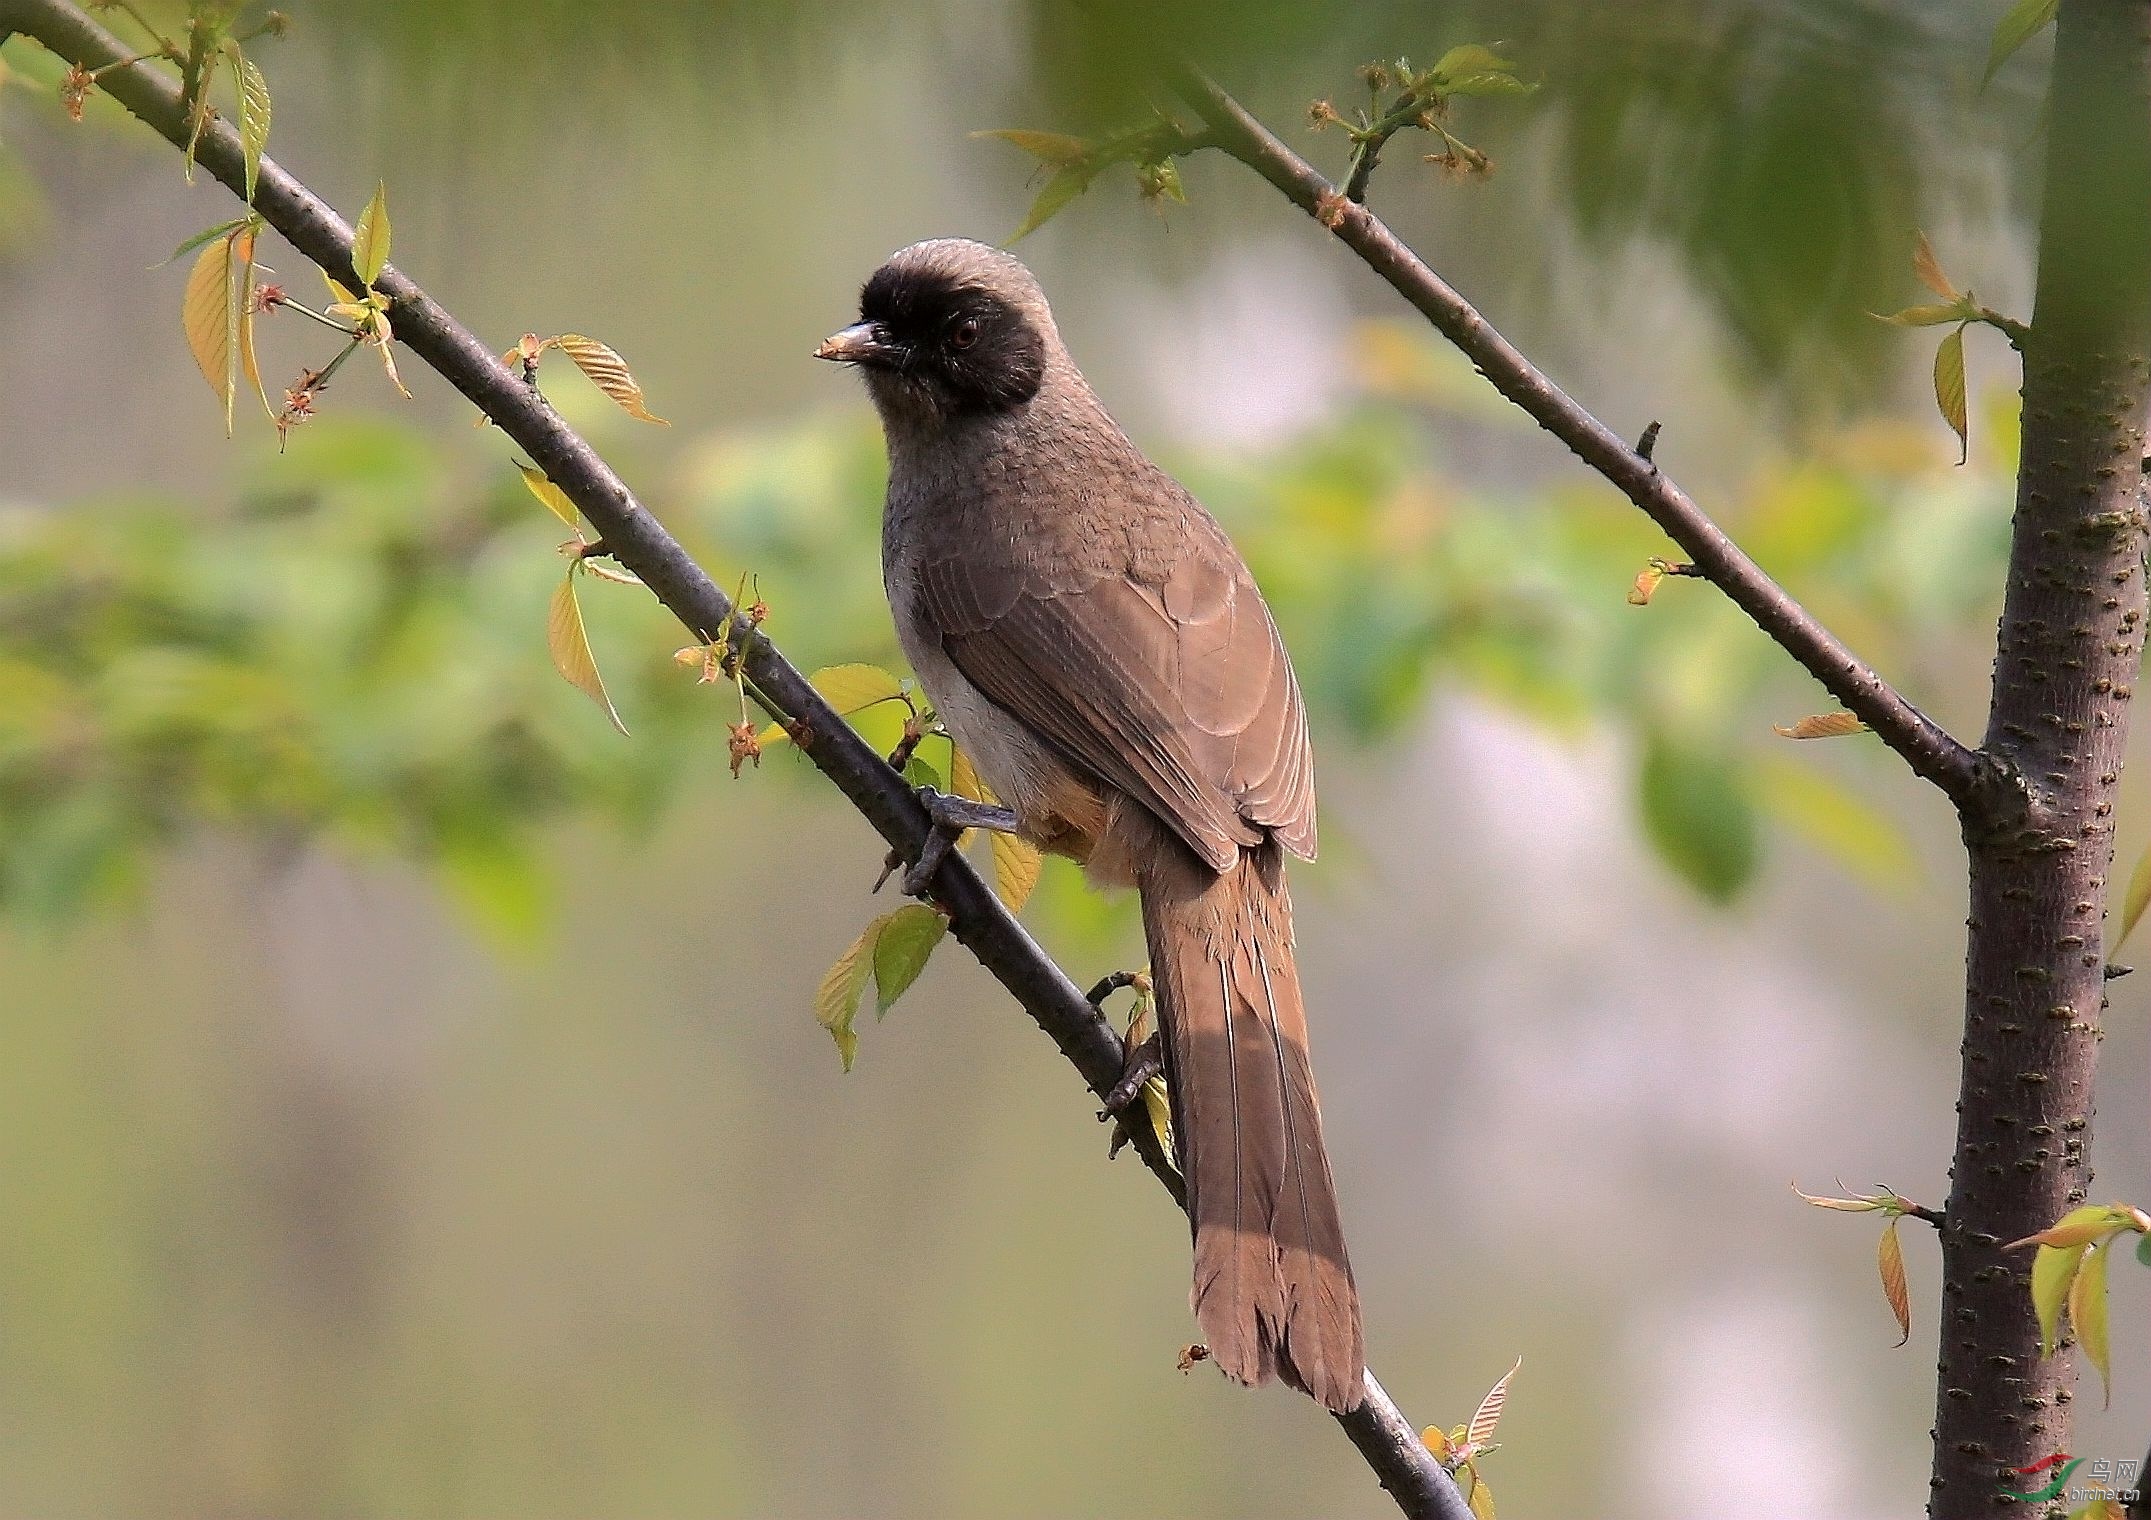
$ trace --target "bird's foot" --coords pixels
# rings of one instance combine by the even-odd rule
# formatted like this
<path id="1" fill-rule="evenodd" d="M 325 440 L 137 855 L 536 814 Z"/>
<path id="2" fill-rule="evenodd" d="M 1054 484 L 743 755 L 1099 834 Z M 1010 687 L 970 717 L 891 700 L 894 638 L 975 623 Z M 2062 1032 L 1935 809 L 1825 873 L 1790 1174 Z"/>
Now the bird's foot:
<path id="1" fill-rule="evenodd" d="M 918 788 L 918 796 L 933 824 L 918 857 L 902 877 L 902 890 L 909 896 L 922 897 L 950 850 L 967 830 L 978 829 L 1004 833 L 1017 833 L 1017 821 L 1012 809 L 940 792 L 929 785 Z"/>
<path id="2" fill-rule="evenodd" d="M 1129 1044 L 1126 1048 L 1122 1073 L 1115 1085 L 1104 1097 L 1104 1107 L 1098 1115 L 1101 1122 L 1122 1114 L 1137 1102 L 1144 1086 L 1163 1071 L 1162 1050 L 1158 1034 L 1152 1033 L 1148 1037 Z"/>

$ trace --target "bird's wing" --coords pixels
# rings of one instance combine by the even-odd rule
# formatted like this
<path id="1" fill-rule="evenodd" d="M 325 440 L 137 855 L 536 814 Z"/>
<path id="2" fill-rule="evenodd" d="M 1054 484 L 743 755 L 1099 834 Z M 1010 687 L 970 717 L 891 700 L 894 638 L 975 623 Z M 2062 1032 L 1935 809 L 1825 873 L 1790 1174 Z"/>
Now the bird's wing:
<path id="1" fill-rule="evenodd" d="M 1140 801 L 1220 871 L 1268 834 L 1303 858 L 1315 853 L 1313 774 L 1301 695 L 1277 629 L 1244 563 L 1206 516 L 1184 519 L 1170 555 L 1144 557 L 1153 568 L 1052 565 L 1035 555 L 997 555 L 975 543 L 920 565 L 918 609 L 960 672 L 990 700 L 1030 728 L 1078 770 Z"/>

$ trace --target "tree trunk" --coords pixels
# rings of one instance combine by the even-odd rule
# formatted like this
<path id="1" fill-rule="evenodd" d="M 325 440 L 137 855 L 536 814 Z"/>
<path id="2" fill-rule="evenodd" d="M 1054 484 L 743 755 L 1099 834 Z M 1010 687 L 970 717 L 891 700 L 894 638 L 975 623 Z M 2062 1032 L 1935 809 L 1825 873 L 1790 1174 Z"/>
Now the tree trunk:
<path id="1" fill-rule="evenodd" d="M 2151 392 L 2151 0 L 2063 0 L 2056 41 L 2035 314 L 2024 348 L 2022 456 L 1985 751 L 1999 779 L 1964 810 L 1970 864 L 1967 996 L 1958 1131 L 1942 1249 L 1944 1274 L 1932 1506 L 1935 1519 L 2025 1513 L 2002 1492 L 2008 1475 L 2068 1447 L 2070 1380 L 2066 1358 L 2043 1359 L 2027 1284 L 2032 1253 L 2000 1250 L 2084 1200 L 2104 981 L 2103 914 L 2114 851 L 2113 811 L 2143 633 L 2145 520 L 2141 502 L 2144 419 Z"/>

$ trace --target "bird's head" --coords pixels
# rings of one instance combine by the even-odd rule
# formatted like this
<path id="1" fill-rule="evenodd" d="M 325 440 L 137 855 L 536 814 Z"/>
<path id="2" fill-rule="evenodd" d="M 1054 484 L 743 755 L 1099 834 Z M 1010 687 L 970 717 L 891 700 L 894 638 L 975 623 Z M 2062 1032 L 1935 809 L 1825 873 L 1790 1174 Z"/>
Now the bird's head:
<path id="1" fill-rule="evenodd" d="M 1011 255 L 969 240 L 946 239 L 917 243 L 896 253 L 873 274 L 862 290 L 858 321 L 822 342 L 815 356 L 860 367 L 884 419 L 945 420 L 1011 411 L 1031 401 L 1045 381 L 1050 351 L 1058 342 L 1043 294 L 1027 269 Z"/>

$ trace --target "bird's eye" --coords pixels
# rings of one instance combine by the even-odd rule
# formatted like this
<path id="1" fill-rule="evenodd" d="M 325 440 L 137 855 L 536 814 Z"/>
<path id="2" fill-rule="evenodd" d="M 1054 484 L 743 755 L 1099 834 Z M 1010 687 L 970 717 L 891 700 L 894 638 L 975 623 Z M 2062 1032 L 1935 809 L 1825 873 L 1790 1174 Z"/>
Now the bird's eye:
<path id="1" fill-rule="evenodd" d="M 957 323 L 950 331 L 949 340 L 952 347 L 959 350 L 967 349 L 975 343 L 979 335 L 979 324 L 975 319 L 965 318 Z"/>

